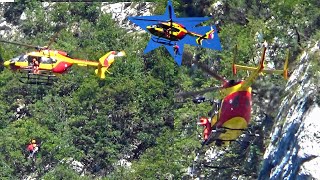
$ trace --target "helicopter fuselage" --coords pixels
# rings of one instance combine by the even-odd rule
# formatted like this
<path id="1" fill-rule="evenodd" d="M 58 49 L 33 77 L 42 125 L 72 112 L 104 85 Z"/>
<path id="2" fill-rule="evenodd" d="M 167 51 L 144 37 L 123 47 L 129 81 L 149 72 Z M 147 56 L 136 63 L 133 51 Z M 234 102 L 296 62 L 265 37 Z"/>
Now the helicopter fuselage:
<path id="1" fill-rule="evenodd" d="M 242 87 L 243 81 L 233 86 L 229 87 L 223 89 L 224 97 L 221 104 L 219 111 L 212 119 L 211 126 L 212 124 L 213 129 L 221 129 L 219 128 L 225 129 L 225 132 L 220 134 L 217 139 L 224 141 L 232 141 L 236 139 L 240 134 L 241 136 L 242 131 L 246 129 L 249 123 L 251 115 L 251 111 L 252 101 L 251 92 L 252 88 L 250 87 L 246 88 Z"/>
<path id="2" fill-rule="evenodd" d="M 153 35 L 158 37 L 167 39 L 173 41 L 178 41 L 183 39 L 186 35 L 190 35 L 198 37 L 199 37 L 203 36 L 192 32 L 190 32 L 182 25 L 178 23 L 167 21 L 169 22 L 160 22 L 157 24 L 147 26 L 148 31 Z"/>
<path id="3" fill-rule="evenodd" d="M 85 60 L 73 59 L 67 56 L 67 53 L 63 51 L 51 50 L 39 50 L 41 51 L 36 51 L 21 55 L 12 59 L 8 61 L 4 62 L 4 65 L 10 67 L 11 70 L 31 70 L 33 66 L 32 60 L 35 59 L 39 62 L 39 70 L 42 71 L 49 71 L 56 74 L 61 74 L 65 72 L 75 63 L 81 66 L 85 66 L 89 65 L 94 66 L 98 66 L 99 62 L 97 61 L 89 61 Z"/>

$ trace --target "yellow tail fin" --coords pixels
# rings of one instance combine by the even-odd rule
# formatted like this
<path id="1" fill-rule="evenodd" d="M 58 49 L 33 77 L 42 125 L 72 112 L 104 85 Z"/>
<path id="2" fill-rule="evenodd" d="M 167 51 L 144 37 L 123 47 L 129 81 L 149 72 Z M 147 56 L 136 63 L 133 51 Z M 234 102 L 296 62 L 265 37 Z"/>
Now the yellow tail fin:
<path id="1" fill-rule="evenodd" d="M 211 26 L 211 30 L 209 31 L 204 35 L 196 39 L 197 44 L 202 45 L 203 38 L 204 39 L 213 39 L 214 35 L 214 30 Z"/>
<path id="2" fill-rule="evenodd" d="M 287 55 L 284 66 L 283 75 L 284 78 L 287 79 L 288 79 L 288 61 L 290 54 L 289 50 L 288 49 Z"/>
<path id="3" fill-rule="evenodd" d="M 105 72 L 111 73 L 108 70 L 108 69 L 114 61 L 115 60 L 114 57 L 122 57 L 126 55 L 124 51 L 116 52 L 118 51 L 111 51 L 107 53 L 99 59 L 99 63 L 98 67 L 95 71 L 95 72 L 101 79 L 105 79 Z"/>

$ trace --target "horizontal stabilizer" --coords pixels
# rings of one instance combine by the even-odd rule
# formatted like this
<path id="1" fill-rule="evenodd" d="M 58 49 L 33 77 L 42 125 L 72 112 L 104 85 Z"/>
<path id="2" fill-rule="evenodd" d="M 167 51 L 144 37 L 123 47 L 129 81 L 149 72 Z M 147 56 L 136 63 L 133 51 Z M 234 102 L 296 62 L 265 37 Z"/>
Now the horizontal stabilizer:
<path id="1" fill-rule="evenodd" d="M 205 39 L 210 39 L 208 40 L 213 39 L 214 35 L 214 30 L 211 26 L 211 30 L 205 33 L 206 34 L 196 39 L 197 44 L 202 45 L 202 41 Z"/>
<path id="2" fill-rule="evenodd" d="M 104 67 L 100 67 L 102 68 L 99 68 L 95 70 L 95 74 L 97 74 L 97 76 L 101 79 L 105 79 L 106 75 L 105 77 L 105 72 L 106 72 L 108 68 Z"/>
<path id="3" fill-rule="evenodd" d="M 261 73 L 274 74 L 276 74 L 283 75 L 284 79 L 288 79 L 288 67 L 289 51 L 287 57 L 285 61 L 284 68 L 283 70 L 272 69 L 268 69 L 262 68 Z M 263 67 L 263 61 L 261 61 L 259 66 L 258 67 L 254 67 L 246 66 L 235 64 L 235 60 L 234 58 L 232 67 L 233 73 L 234 74 L 236 74 L 237 70 L 237 69 L 242 70 L 253 71 L 257 71 Z"/>

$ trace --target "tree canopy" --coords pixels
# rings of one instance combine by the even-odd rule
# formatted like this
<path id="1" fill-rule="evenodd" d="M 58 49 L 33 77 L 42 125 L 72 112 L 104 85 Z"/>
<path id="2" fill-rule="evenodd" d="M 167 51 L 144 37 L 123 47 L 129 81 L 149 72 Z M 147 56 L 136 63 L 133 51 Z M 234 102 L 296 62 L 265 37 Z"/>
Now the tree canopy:
<path id="1" fill-rule="evenodd" d="M 261 38 L 272 44 L 268 60 L 281 69 L 287 48 L 293 52 L 292 59 L 314 38 L 319 38 L 319 1 L 294 0 L 282 2 L 274 1 L 220 1 L 223 14 L 213 5 L 217 1 L 205 0 L 173 1 L 177 16 L 214 16 L 207 24 L 220 23 L 221 31 L 219 35 L 224 51 L 216 51 L 186 46 L 182 67 L 178 67 L 165 49 L 161 48 L 144 55 L 143 50 L 147 44 L 149 37 L 146 33 L 129 33 L 119 27 L 109 14 L 105 14 L 100 11 L 101 3 L 97 2 L 91 3 L 50 3 L 46 6 L 38 1 L 20 1 L 15 3 L 2 4 L 6 20 L 20 26 L 21 34 L 17 34 L 12 38 L 19 42 L 44 46 L 53 34 L 62 29 L 51 48 L 67 51 L 72 57 L 97 60 L 105 53 L 112 50 L 124 50 L 128 56 L 115 62 L 110 69 L 112 73 L 103 81 L 96 77 L 93 69 L 74 66 L 52 86 L 30 85 L 18 83 L 17 75 L 5 68 L 0 74 L 0 134 L 3 139 L 0 143 L 0 177 L 11 179 L 22 178 L 29 175 L 46 179 L 91 179 L 97 177 L 108 179 L 175 179 L 188 176 L 186 171 L 192 164 L 195 157 L 195 152 L 200 146 L 199 128 L 196 123 L 198 117 L 207 114 L 211 107 L 205 104 L 195 105 L 188 101 L 182 104 L 175 102 L 174 94 L 181 91 L 194 90 L 216 85 L 217 82 L 190 63 L 194 57 L 210 66 L 224 77 L 232 78 L 231 64 L 234 46 L 238 44 L 239 48 L 237 58 L 239 64 L 256 64 L 261 51 Z M 266 142 L 255 140 L 242 157 L 238 156 L 237 145 L 220 159 L 228 163 L 235 169 L 214 170 L 203 167 L 198 168 L 207 178 L 211 177 L 231 179 L 233 175 L 256 178 Z M 0 55 L 6 60 L 30 50 L 13 45 L 0 44 Z M 35 163 L 27 159 L 26 145 L 33 137 L 42 144 Z M 263 88 L 257 89 L 258 93 L 271 82 L 280 86 L 286 83 L 275 76 L 266 76 L 256 83 Z M 76 172 L 67 161 L 71 159 L 85 164 L 82 172 Z M 167 1 L 159 0 L 153 14 L 163 14 Z M 264 112 L 275 115 L 266 110 L 259 111 L 260 104 L 256 103 L 253 119 Z M 241 71 L 236 78 L 240 79 L 248 75 Z M 25 21 L 19 18 L 23 12 L 26 16 Z M 249 163 L 253 163 L 257 168 L 250 168 Z M 254 126 L 264 126 L 253 121 Z M 217 92 L 213 92 L 210 97 L 214 98 Z M 127 162 L 127 166 L 120 163 Z"/>

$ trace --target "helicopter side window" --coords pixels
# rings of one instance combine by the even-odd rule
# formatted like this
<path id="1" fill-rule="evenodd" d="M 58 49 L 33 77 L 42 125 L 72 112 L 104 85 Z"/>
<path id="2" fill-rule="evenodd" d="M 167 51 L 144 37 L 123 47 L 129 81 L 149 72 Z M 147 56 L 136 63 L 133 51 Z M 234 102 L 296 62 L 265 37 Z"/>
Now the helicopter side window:
<path id="1" fill-rule="evenodd" d="M 175 32 L 179 32 L 179 29 L 173 27 L 172 26 L 171 31 Z"/>
<path id="2" fill-rule="evenodd" d="M 12 57 L 11 62 L 15 62 L 18 61 L 21 56 L 18 56 L 13 58 Z"/>
<path id="3" fill-rule="evenodd" d="M 28 55 L 21 55 L 18 61 L 20 62 L 24 62 L 28 60 Z"/>
<path id="4" fill-rule="evenodd" d="M 161 24 L 160 24 L 153 25 L 157 28 L 163 28 L 163 25 Z"/>
<path id="5" fill-rule="evenodd" d="M 11 59 L 11 62 L 21 62 L 25 61 L 25 56 L 28 56 L 23 54 L 21 55 L 20 55 Z"/>
<path id="6" fill-rule="evenodd" d="M 161 23 L 161 28 L 168 29 L 172 27 L 162 24 Z"/>
<path id="7" fill-rule="evenodd" d="M 53 59 L 51 58 L 45 57 L 41 57 L 41 58 L 40 62 L 46 64 L 52 64 L 53 63 Z"/>

